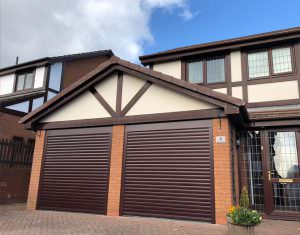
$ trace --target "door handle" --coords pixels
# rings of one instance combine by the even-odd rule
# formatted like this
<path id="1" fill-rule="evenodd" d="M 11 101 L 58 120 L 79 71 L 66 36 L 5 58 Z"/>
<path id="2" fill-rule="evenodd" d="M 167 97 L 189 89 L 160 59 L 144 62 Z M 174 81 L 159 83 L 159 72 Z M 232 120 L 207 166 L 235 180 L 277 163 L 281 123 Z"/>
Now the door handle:
<path id="1" fill-rule="evenodd" d="M 271 171 L 269 169 L 268 174 L 268 178 L 270 182 L 271 180 Z"/>

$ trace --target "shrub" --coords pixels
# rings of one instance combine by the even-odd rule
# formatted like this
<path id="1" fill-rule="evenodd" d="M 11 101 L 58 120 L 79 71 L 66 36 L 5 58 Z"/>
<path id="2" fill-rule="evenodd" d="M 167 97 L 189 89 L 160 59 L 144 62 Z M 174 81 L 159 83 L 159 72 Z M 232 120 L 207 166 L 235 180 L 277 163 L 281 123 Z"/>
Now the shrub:
<path id="1" fill-rule="evenodd" d="M 243 187 L 242 192 L 242 194 L 240 200 L 240 206 L 236 207 L 232 206 L 229 210 L 229 213 L 226 215 L 230 218 L 230 222 L 237 225 L 244 226 L 253 226 L 257 225 L 261 223 L 262 218 L 259 213 L 255 210 L 253 210 L 249 209 L 249 199 L 248 192 L 246 187 Z"/>
<path id="2" fill-rule="evenodd" d="M 235 207 L 233 210 L 232 208 L 228 214 L 228 216 L 231 218 L 231 222 L 234 224 L 244 226 L 254 226 L 260 224 L 262 219 L 260 215 L 257 211 L 246 208 L 240 207 Z"/>
<path id="3" fill-rule="evenodd" d="M 249 200 L 248 191 L 246 187 L 244 186 L 242 190 L 242 192 L 240 200 L 240 207 L 245 208 L 249 208 Z"/>

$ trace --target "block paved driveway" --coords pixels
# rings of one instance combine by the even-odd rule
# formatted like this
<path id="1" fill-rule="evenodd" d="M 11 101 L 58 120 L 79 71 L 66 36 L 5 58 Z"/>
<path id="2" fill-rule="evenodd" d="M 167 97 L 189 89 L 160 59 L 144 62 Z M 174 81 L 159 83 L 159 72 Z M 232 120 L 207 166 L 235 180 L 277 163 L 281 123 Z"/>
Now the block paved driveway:
<path id="1" fill-rule="evenodd" d="M 48 211 L 27 211 L 24 204 L 15 204 L 11 205 L 0 206 L 0 235 L 80 235 L 87 235 L 91 234 L 104 235 L 203 235 L 227 235 L 227 225 L 214 225 L 204 223 L 174 220 L 150 218 L 130 217 L 110 217 L 98 215 L 79 213 L 72 213 Z M 258 235 L 300 235 L 300 222 L 293 222 L 274 220 L 264 220 L 264 223 L 257 228 L 256 233 Z"/>

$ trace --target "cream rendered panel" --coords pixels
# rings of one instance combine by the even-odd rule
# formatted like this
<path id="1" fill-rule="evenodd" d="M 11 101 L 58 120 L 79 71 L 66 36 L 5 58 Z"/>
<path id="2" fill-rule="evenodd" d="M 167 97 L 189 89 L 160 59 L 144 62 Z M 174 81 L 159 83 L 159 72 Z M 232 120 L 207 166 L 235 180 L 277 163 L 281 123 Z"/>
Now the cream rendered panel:
<path id="1" fill-rule="evenodd" d="M 227 88 L 220 88 L 216 89 L 212 89 L 215 91 L 225 94 L 227 94 Z"/>
<path id="2" fill-rule="evenodd" d="M 122 98 L 122 107 L 123 109 L 134 96 L 143 86 L 146 83 L 145 80 L 140 79 L 127 74 L 123 74 L 123 79 Z"/>
<path id="3" fill-rule="evenodd" d="M 257 102 L 274 101 L 279 100 L 298 99 L 299 97 L 298 82 L 296 81 L 289 81 L 285 82 L 269 83 L 264 84 L 254 85 L 248 85 L 248 101 L 251 102 Z"/>
<path id="4" fill-rule="evenodd" d="M 234 82 L 242 81 L 242 69 L 241 56 L 241 52 L 239 51 L 232 51 L 230 54 L 231 73 L 231 81 Z"/>
<path id="5" fill-rule="evenodd" d="M 216 108 L 216 106 L 193 98 L 179 93 L 162 87 L 157 85 L 153 84 L 137 102 L 129 111 L 126 116 L 137 115 L 149 114 L 162 113 L 175 112 L 195 110 L 199 110 Z"/>
<path id="6" fill-rule="evenodd" d="M 91 92 L 87 91 L 81 95 L 60 108 L 56 111 L 43 119 L 42 120 L 41 122 L 54 122 L 59 121 L 80 120 L 85 119 L 102 118 L 111 117 L 107 111 L 105 109 L 93 95 Z"/>
<path id="7" fill-rule="evenodd" d="M 98 83 L 98 84 L 94 86 L 95 88 L 105 100 L 111 107 L 114 110 L 116 110 L 116 105 L 117 87 L 117 79 L 118 75 L 116 73 L 109 76 L 103 80 Z"/>
<path id="8" fill-rule="evenodd" d="M 153 66 L 153 70 L 156 71 L 172 76 L 176 78 L 181 79 L 181 61 L 171 61 L 173 62 L 169 62 L 154 64 Z"/>
<path id="9" fill-rule="evenodd" d="M 15 74 L 6 74 L 8 75 L 0 76 L 0 95 L 3 95 L 12 93 L 14 88 L 13 85 L 14 87 L 14 82 Z"/>
<path id="10" fill-rule="evenodd" d="M 240 99 L 243 99 L 243 91 L 242 86 L 237 86 L 239 87 L 232 87 L 232 96 Z"/>
<path id="11" fill-rule="evenodd" d="M 34 83 L 34 88 L 38 88 L 43 87 L 45 72 L 45 67 L 38 67 L 35 72 Z"/>

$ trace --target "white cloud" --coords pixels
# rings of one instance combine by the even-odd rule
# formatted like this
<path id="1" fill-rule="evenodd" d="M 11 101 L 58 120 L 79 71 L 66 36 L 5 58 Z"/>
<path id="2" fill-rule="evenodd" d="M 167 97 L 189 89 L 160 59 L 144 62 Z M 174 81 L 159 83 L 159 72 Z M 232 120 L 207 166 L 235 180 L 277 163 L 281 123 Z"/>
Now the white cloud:
<path id="1" fill-rule="evenodd" d="M 175 9 L 180 9 L 180 15 L 184 20 L 188 20 L 192 18 L 194 14 L 189 9 L 187 0 L 63 0 L 0 0 L 0 67 L 13 64 L 16 56 L 19 56 L 22 62 L 36 58 L 104 49 L 112 49 L 120 57 L 133 61 L 137 61 L 139 55 L 143 54 L 143 45 L 154 41 L 149 24 L 153 11 L 158 8 L 165 9 L 171 12 Z"/>

